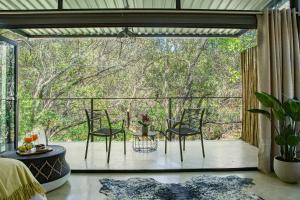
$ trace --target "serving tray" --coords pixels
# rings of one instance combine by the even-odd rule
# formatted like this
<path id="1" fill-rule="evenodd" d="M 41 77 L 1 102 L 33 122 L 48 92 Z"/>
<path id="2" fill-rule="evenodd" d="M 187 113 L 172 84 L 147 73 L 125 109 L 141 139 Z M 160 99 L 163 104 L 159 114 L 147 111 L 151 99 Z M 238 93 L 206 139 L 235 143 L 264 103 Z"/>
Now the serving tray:
<path id="1" fill-rule="evenodd" d="M 36 148 L 34 148 L 30 150 L 23 152 L 22 152 L 18 150 L 17 149 L 16 153 L 21 156 L 26 156 L 40 154 L 49 152 L 53 150 L 51 147 L 45 147 L 44 149 L 36 150 Z"/>

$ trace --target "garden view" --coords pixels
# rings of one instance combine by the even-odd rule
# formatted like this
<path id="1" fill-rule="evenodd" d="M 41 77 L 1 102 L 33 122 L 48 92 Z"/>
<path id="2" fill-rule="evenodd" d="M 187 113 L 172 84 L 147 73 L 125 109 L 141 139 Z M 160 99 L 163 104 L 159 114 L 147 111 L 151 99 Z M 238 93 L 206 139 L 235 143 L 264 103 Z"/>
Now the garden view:
<path id="1" fill-rule="evenodd" d="M 112 116 L 124 117 L 125 120 L 128 111 L 132 121 L 136 121 L 141 113 L 147 113 L 150 117 L 153 129 L 160 130 L 166 129 L 166 120 L 171 110 L 172 117 L 179 118 L 184 108 L 207 107 L 205 132 L 205 139 L 235 139 L 241 136 L 241 83 L 240 52 L 255 45 L 255 32 L 249 32 L 238 38 L 108 38 L 46 39 L 20 40 L 19 73 L 20 134 L 37 129 L 44 131 L 52 141 L 79 141 L 86 140 L 87 134 L 86 120 L 84 112 L 85 108 L 91 108 L 91 100 L 95 109 L 108 109 Z"/>

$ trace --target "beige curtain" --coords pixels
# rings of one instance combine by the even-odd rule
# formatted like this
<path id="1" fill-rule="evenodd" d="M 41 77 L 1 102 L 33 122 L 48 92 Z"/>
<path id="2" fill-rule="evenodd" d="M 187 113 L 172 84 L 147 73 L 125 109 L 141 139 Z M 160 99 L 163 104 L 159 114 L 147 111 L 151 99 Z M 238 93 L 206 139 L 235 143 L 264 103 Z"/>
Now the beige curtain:
<path id="1" fill-rule="evenodd" d="M 257 90 L 257 48 L 253 47 L 241 53 L 241 58 L 242 80 L 242 100 L 243 104 L 242 111 L 242 134 L 241 138 L 246 142 L 253 145 L 258 146 L 258 115 L 248 112 L 249 109 L 258 107 L 258 103 L 254 94 Z"/>
<path id="2" fill-rule="evenodd" d="M 297 25 L 297 12 L 289 10 L 280 10 L 265 11 L 263 15 L 257 15 L 258 25 L 257 39 L 258 45 L 258 91 L 264 91 L 270 93 L 280 99 L 281 101 L 287 98 L 292 97 L 300 98 L 300 68 L 299 64 L 300 60 L 299 49 L 299 35 Z M 274 143 L 275 132 L 271 129 L 271 124 L 264 116 L 259 116 L 259 169 L 265 172 L 270 172 L 272 169 L 272 163 L 274 155 L 277 154 L 277 147 Z"/>

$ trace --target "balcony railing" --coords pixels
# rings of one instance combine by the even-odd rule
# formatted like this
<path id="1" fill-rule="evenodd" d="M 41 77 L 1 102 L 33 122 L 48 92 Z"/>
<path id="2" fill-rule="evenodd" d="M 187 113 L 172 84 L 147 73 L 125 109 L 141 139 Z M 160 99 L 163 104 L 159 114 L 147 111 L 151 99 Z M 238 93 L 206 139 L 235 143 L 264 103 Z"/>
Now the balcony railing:
<path id="1" fill-rule="evenodd" d="M 166 122 L 166 118 L 179 118 L 184 108 L 196 108 L 203 107 L 207 108 L 207 116 L 205 122 L 205 135 L 206 139 L 217 139 L 223 137 L 231 137 L 236 138 L 240 137 L 241 131 L 241 113 L 242 101 L 241 97 L 134 97 L 110 98 L 86 97 L 70 98 L 67 97 L 63 98 L 22 99 L 19 99 L 20 111 L 20 129 L 21 135 L 28 131 L 37 128 L 41 129 L 47 133 L 50 139 L 58 141 L 80 141 L 86 139 L 86 122 L 84 109 L 96 110 L 103 109 L 108 109 L 116 115 L 123 116 L 126 120 L 128 117 L 126 113 L 129 112 L 131 121 L 137 121 L 140 113 L 145 113 L 149 114 L 154 128 L 157 129 L 165 130 L 167 126 Z"/>

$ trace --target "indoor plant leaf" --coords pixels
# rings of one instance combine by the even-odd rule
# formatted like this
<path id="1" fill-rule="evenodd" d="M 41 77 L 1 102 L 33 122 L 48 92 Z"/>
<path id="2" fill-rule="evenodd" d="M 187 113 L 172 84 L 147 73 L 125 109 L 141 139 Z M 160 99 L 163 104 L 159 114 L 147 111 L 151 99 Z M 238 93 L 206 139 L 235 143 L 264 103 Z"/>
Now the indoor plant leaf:
<path id="1" fill-rule="evenodd" d="M 296 121 L 300 121 L 300 101 L 296 99 L 288 99 L 287 101 L 283 103 L 283 108 L 284 108 L 286 113 L 294 120 Z"/>
<path id="2" fill-rule="evenodd" d="M 263 106 L 268 107 L 273 107 L 273 101 L 267 96 L 269 95 L 265 93 L 255 92 L 255 95 L 259 102 L 262 103 Z"/>
<path id="3" fill-rule="evenodd" d="M 261 109 L 250 109 L 247 111 L 254 113 L 258 113 L 262 114 L 268 118 L 270 119 L 271 115 L 269 112 Z"/>
<path id="4" fill-rule="evenodd" d="M 255 94 L 257 99 L 260 101 L 263 106 L 271 108 L 273 111 L 274 116 L 279 120 L 281 121 L 285 120 L 286 114 L 282 104 L 281 105 L 280 101 L 273 96 L 268 94 L 264 92 L 256 92 Z"/>
<path id="5" fill-rule="evenodd" d="M 286 144 L 286 140 L 284 136 L 282 135 L 277 135 L 275 138 L 275 143 L 278 145 L 282 146 Z"/>
<path id="6" fill-rule="evenodd" d="M 300 136 L 290 135 L 287 137 L 287 141 L 286 141 L 288 145 L 293 146 L 297 146 L 299 144 L 300 140 Z"/>

